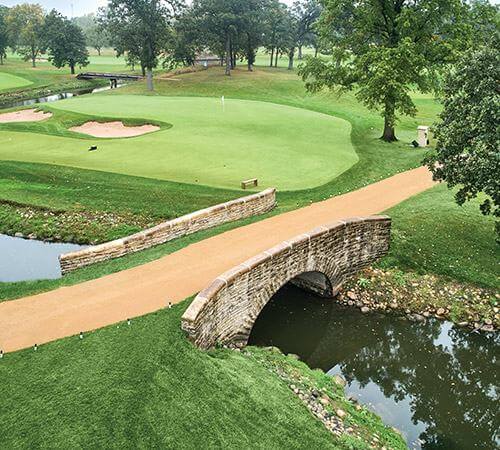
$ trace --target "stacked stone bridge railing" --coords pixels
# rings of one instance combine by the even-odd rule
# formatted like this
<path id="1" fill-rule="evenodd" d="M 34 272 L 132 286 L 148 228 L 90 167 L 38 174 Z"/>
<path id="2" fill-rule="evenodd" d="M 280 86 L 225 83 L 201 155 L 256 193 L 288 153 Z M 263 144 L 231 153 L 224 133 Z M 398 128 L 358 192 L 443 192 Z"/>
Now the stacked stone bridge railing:
<path id="1" fill-rule="evenodd" d="M 333 297 L 346 280 L 387 253 L 390 245 L 391 219 L 385 216 L 373 216 L 366 218 L 355 218 L 338 221 L 315 229 L 310 232 L 284 242 L 258 255 L 235 267 L 217 278 L 195 298 L 182 317 L 182 327 L 192 342 L 200 348 L 207 349 L 219 344 L 237 347 L 242 347 L 246 345 L 255 322 L 261 311 L 277 291 L 289 281 L 325 297 Z"/>

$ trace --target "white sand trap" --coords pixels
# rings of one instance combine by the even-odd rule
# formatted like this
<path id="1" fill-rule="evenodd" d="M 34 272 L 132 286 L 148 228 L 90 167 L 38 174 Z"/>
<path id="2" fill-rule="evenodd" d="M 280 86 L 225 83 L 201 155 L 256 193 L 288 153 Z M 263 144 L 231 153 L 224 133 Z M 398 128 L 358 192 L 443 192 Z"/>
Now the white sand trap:
<path id="1" fill-rule="evenodd" d="M 70 128 L 70 131 L 72 131 L 102 138 L 114 138 L 133 137 L 160 130 L 160 127 L 152 125 L 132 126 L 126 126 L 120 121 L 102 123 L 91 121 L 77 127 Z"/>
<path id="2" fill-rule="evenodd" d="M 18 111 L 13 112 L 0 114 L 0 123 L 21 122 L 35 122 L 45 120 L 52 117 L 52 113 L 48 113 L 41 111 L 37 111 L 34 109 L 28 109 L 24 110 Z"/>

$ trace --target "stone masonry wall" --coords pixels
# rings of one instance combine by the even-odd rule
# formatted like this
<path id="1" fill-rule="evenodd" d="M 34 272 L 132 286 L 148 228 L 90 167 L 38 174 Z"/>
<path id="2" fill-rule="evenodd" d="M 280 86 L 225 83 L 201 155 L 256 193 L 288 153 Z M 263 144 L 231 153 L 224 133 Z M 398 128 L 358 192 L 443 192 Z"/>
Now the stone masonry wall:
<path id="1" fill-rule="evenodd" d="M 271 298 L 284 284 L 302 274 L 312 272 L 319 272 L 326 276 L 333 292 L 349 277 L 387 253 L 390 243 L 391 220 L 385 216 L 372 216 L 374 217 L 348 219 L 317 228 L 312 231 L 280 244 L 250 259 L 220 276 L 198 295 L 182 317 L 182 327 L 187 333 L 191 341 L 200 348 L 207 349 L 219 344 L 241 347 L 246 345 L 254 323 L 263 308 Z"/>
<path id="2" fill-rule="evenodd" d="M 226 223 L 265 213 L 273 209 L 276 204 L 276 189 L 268 189 L 259 193 L 237 199 L 201 210 L 163 223 L 151 228 L 121 239 L 90 247 L 80 251 L 64 254 L 59 257 L 62 273 L 67 273 L 79 268 L 103 261 L 119 257 L 153 247 L 171 240 Z"/>

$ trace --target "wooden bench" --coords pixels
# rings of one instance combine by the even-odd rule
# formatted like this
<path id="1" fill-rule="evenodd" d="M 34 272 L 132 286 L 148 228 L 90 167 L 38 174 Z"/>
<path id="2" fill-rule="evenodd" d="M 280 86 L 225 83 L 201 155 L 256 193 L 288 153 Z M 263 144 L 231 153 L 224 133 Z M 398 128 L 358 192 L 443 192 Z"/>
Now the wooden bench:
<path id="1" fill-rule="evenodd" d="M 258 185 L 258 180 L 259 179 L 256 178 L 247 180 L 241 182 L 241 188 L 244 189 L 245 189 L 250 186 L 255 187 L 259 186 Z"/>

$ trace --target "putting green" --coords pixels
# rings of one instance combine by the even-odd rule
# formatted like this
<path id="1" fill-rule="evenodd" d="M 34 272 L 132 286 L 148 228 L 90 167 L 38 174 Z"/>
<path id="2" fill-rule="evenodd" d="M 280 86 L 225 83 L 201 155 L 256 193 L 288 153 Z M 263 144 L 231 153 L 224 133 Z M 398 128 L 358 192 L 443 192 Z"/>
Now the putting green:
<path id="1" fill-rule="evenodd" d="M 331 116 L 310 111 L 271 103 L 226 99 L 224 108 L 220 99 L 193 97 L 160 97 L 124 95 L 95 95 L 58 102 L 50 108 L 106 117 L 139 118 L 172 123 L 172 128 L 130 139 L 77 139 L 24 132 L 0 132 L 0 138 L 5 145 L 0 146 L 0 159 L 50 163 L 183 182 L 238 189 L 241 181 L 250 178 L 258 178 L 261 186 L 274 186 L 282 190 L 294 190 L 308 188 L 326 183 L 356 163 L 358 159 L 350 140 L 350 123 Z M 98 145 L 98 152 L 87 152 L 89 145 Z"/>
<path id="2" fill-rule="evenodd" d="M 17 88 L 26 86 L 32 84 L 32 82 L 28 80 L 8 73 L 4 73 L 0 72 L 0 91 Z"/>

